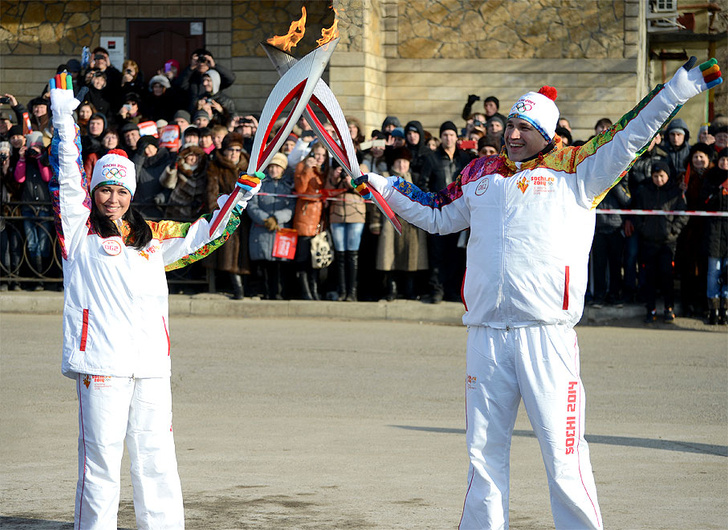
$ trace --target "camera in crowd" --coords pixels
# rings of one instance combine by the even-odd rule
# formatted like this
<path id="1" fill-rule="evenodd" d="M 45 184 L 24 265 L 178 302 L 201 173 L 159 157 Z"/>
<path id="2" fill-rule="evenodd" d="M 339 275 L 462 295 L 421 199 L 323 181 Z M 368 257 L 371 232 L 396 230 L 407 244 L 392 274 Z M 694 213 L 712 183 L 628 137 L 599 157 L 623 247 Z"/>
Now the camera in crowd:
<path id="1" fill-rule="evenodd" d="M 10 156 L 10 143 L 8 142 L 0 142 L 0 163 L 4 163 Z"/>
<path id="2" fill-rule="evenodd" d="M 105 60 L 105 56 L 102 54 L 98 53 L 94 55 L 94 60 L 97 61 L 101 60 Z"/>
<path id="3" fill-rule="evenodd" d="M 10 98 L 8 97 L 2 96 L 4 97 L 0 97 L 0 104 L 6 104 L 10 103 Z"/>

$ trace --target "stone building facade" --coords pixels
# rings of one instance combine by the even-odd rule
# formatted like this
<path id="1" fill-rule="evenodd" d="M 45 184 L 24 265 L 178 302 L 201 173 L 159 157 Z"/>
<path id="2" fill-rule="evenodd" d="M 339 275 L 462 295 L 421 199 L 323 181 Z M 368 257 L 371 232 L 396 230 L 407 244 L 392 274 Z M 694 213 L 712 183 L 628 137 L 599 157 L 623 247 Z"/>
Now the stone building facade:
<path id="1" fill-rule="evenodd" d="M 369 130 L 379 126 L 386 115 L 396 115 L 404 122 L 418 118 L 427 129 L 436 133 L 441 122 L 449 119 L 462 124 L 460 115 L 468 94 L 495 95 L 502 101 L 501 112 L 506 113 L 511 102 L 524 92 L 548 84 L 559 89 L 558 103 L 563 115 L 570 119 L 577 138 L 587 138 L 600 117 L 616 118 L 632 107 L 647 89 L 662 80 L 663 64 L 651 58 L 646 24 L 647 0 L 332 0 L 342 37 L 325 76 L 347 115 L 357 116 Z M 278 77 L 258 43 L 271 36 L 285 34 L 291 21 L 300 18 L 302 5 L 308 9 L 307 34 L 293 53 L 299 57 L 314 47 L 321 30 L 334 22 L 331 0 L 154 0 L 69 0 L 19 1 L 1 0 L 0 5 L 0 93 L 12 93 L 24 102 L 39 94 L 59 64 L 80 55 L 83 45 L 96 46 L 104 35 L 127 35 L 129 20 L 204 19 L 204 43 L 218 61 L 237 73 L 237 82 L 226 91 L 242 111 L 259 112 Z M 688 104 L 679 114 L 695 130 L 706 118 L 707 98 Z M 713 92 L 715 112 L 728 113 L 725 84 Z M 706 43 L 690 41 L 679 46 L 702 59 L 707 57 Z M 715 52 L 726 69 L 726 43 L 719 40 Z M 675 60 L 664 65 L 664 71 L 673 72 L 681 63 Z M 725 15 L 718 19 L 718 31 L 725 31 Z M 718 0 L 725 14 L 728 10 L 728 0 Z"/>

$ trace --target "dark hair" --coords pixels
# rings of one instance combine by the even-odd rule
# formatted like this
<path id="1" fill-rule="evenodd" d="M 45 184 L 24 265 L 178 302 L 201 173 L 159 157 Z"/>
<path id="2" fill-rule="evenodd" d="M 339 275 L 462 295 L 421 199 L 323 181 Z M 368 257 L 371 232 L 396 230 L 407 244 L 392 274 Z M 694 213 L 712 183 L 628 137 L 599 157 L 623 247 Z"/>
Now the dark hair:
<path id="1" fill-rule="evenodd" d="M 496 106 L 498 110 L 499 108 L 499 100 L 497 97 L 493 96 L 487 96 L 484 101 L 484 105 L 488 102 L 494 102 Z"/>
<path id="2" fill-rule="evenodd" d="M 213 54 L 208 50 L 203 48 L 199 48 L 195 50 L 194 50 L 191 55 L 206 56 L 211 56 L 212 58 Z"/>
<path id="3" fill-rule="evenodd" d="M 130 225 L 130 245 L 139 250 L 145 248 L 152 239 L 152 231 L 141 213 L 130 206 L 123 218 Z M 92 196 L 92 205 L 90 217 L 90 223 L 93 232 L 104 238 L 115 236 L 121 236 L 115 223 L 99 211 Z"/>
<path id="4" fill-rule="evenodd" d="M 611 127 L 613 124 L 612 120 L 608 118 L 600 118 L 596 123 L 594 127 L 595 131 L 600 126 L 606 129 L 607 128 Z"/>
<path id="5" fill-rule="evenodd" d="M 557 127 L 556 126 L 555 133 L 563 139 L 566 139 L 569 146 L 571 146 L 573 142 L 573 139 L 571 134 L 569 130 L 563 127 Z"/>

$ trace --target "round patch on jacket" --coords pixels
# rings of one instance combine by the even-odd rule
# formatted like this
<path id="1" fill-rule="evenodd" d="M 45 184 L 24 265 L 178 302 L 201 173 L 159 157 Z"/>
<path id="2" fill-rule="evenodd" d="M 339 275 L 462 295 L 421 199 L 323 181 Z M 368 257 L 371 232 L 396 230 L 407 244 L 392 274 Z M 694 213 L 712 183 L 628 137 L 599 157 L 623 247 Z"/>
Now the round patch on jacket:
<path id="1" fill-rule="evenodd" d="M 122 246 L 120 242 L 114 239 L 107 239 L 102 242 L 102 247 L 107 254 L 111 256 L 116 256 L 122 253 Z"/>
<path id="2" fill-rule="evenodd" d="M 479 196 L 484 194 L 487 190 L 489 186 L 489 180 L 488 178 L 484 178 L 478 185 L 476 189 L 475 194 Z"/>

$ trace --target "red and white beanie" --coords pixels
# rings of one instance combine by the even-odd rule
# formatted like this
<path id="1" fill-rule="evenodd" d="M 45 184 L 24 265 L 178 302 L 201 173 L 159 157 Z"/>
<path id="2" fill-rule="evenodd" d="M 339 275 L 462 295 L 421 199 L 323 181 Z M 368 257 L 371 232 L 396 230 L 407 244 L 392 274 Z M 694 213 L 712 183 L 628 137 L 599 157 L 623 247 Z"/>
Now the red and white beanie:
<path id="1" fill-rule="evenodd" d="M 549 143 L 554 139 L 555 131 L 560 113 L 555 103 L 557 92 L 555 88 L 548 86 L 543 86 L 536 92 L 530 92 L 520 97 L 513 106 L 507 118 L 519 118 L 527 121 L 536 128 Z"/>
<path id="2" fill-rule="evenodd" d="M 99 185 L 120 185 L 126 188 L 133 196 L 136 189 L 136 177 L 135 166 L 124 151 L 119 149 L 114 149 L 98 160 L 95 164 L 90 185 L 91 194 Z"/>

